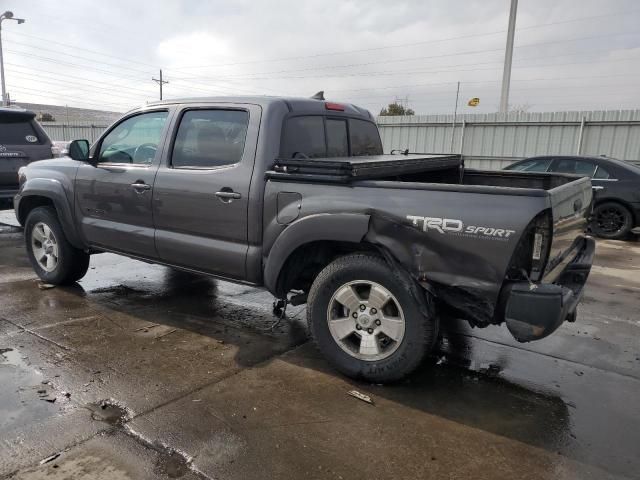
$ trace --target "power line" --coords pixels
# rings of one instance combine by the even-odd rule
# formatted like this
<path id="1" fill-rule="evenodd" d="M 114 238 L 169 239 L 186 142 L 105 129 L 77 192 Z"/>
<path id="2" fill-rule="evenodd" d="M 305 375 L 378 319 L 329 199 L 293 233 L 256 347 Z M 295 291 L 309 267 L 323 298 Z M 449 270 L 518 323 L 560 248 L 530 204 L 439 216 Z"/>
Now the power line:
<path id="1" fill-rule="evenodd" d="M 22 47 L 32 48 L 39 51 L 43 51 L 52 52 L 66 57 L 70 57 L 78 59 L 85 60 L 91 62 L 92 64 L 96 63 L 95 59 L 90 58 L 72 54 L 70 53 L 63 53 L 57 50 L 47 48 L 40 46 L 32 45 L 27 43 L 17 42 L 12 40 L 8 43 L 11 44 L 18 45 Z M 147 74 L 151 71 L 147 69 L 146 70 L 134 69 L 130 67 L 125 67 L 125 66 L 107 62 L 99 61 L 98 63 L 101 65 L 110 66 L 118 68 L 126 68 L 135 72 L 139 72 L 143 74 Z"/>
<path id="2" fill-rule="evenodd" d="M 508 30 L 499 30 L 497 31 L 475 34 L 471 34 L 432 40 L 399 44 L 368 48 L 321 53 L 299 56 L 294 56 L 238 62 L 217 64 L 202 66 L 203 65 L 179 67 L 181 69 L 204 68 L 215 68 L 227 66 L 243 65 L 259 63 L 266 63 L 293 60 L 315 58 L 326 56 L 330 56 L 384 50 L 384 49 L 401 48 L 411 46 L 425 45 L 450 41 L 466 39 L 500 34 L 504 33 Z M 633 9 L 625 11 L 599 15 L 572 19 L 528 26 L 518 28 L 519 31 L 546 27 L 556 25 L 622 15 L 638 12 L 640 9 Z"/>
<path id="3" fill-rule="evenodd" d="M 56 86 L 66 86 L 74 89 L 75 90 L 81 90 L 90 93 L 95 93 L 97 89 L 99 91 L 108 92 L 110 97 L 115 97 L 122 98 L 129 101 L 140 101 L 141 96 L 137 94 L 118 93 L 114 93 L 113 89 L 92 86 L 75 82 L 71 82 L 64 80 L 51 80 L 51 77 L 39 75 L 37 79 L 27 74 L 20 72 L 15 72 L 11 75 L 36 82 Z"/>
<path id="4" fill-rule="evenodd" d="M 372 71 L 357 73 L 331 74 L 306 76 L 273 77 L 268 79 L 286 79 L 319 78 L 337 78 L 386 76 L 425 74 L 448 73 L 488 71 L 495 71 L 495 68 L 490 68 L 452 69 L 442 68 L 444 69 L 426 70 L 403 70 L 377 71 Z M 543 67 L 563 66 L 587 64 L 591 65 L 595 62 L 589 61 L 583 61 L 581 62 L 569 62 L 525 65 L 518 65 L 512 68 L 517 68 L 521 69 Z M 479 66 L 484 65 L 498 65 L 502 62 L 484 62 L 469 64 L 448 65 L 447 67 Z M 637 57 L 629 57 L 625 58 L 599 61 L 598 64 L 608 63 L 627 62 L 631 60 L 637 59 Z M 534 57 L 527 60 L 534 59 L 553 58 L 553 56 L 548 56 L 544 57 Z M 562 57 L 567 55 L 560 55 L 557 57 Z M 263 80 L 267 78 L 261 78 L 258 80 Z"/>
<path id="5" fill-rule="evenodd" d="M 98 106 L 103 108 L 108 105 L 113 107 L 122 108 L 122 104 L 119 104 L 107 102 L 97 103 L 89 101 L 86 101 L 86 99 L 78 97 L 71 97 L 65 94 L 61 94 L 56 92 L 52 92 L 53 95 L 65 98 L 65 99 L 74 100 L 87 105 L 93 105 Z M 43 91 L 20 86 L 18 87 L 12 87 L 13 91 L 26 91 L 27 95 L 46 98 L 51 98 L 51 94 L 49 95 L 45 95 L 41 93 Z M 26 103 L 23 101 L 19 101 L 19 102 Z"/>
<path id="6" fill-rule="evenodd" d="M 113 58 L 121 61 L 126 62 L 142 65 L 154 68 L 154 70 L 158 66 L 147 63 L 133 60 L 127 59 L 129 58 L 109 54 L 94 50 L 84 48 L 69 44 L 64 43 L 57 41 L 52 40 L 48 38 L 22 33 L 24 32 L 17 32 L 12 30 L 10 32 L 10 36 L 15 35 L 23 36 L 43 41 L 49 44 L 55 44 L 70 48 L 77 50 L 84 51 L 107 57 Z"/>
<path id="7" fill-rule="evenodd" d="M 374 89 L 368 89 L 374 91 L 382 89 L 401 89 L 413 87 L 435 86 L 448 85 L 455 85 L 457 81 L 445 81 L 441 82 L 433 82 L 413 84 L 407 84 L 382 87 L 378 87 Z M 573 80 L 577 79 L 581 80 L 585 80 L 585 76 L 580 76 L 568 77 L 564 76 L 562 77 L 550 77 L 542 78 L 520 79 L 511 80 L 514 82 L 528 82 L 551 81 Z M 499 83 L 499 80 L 471 80 L 462 82 L 463 86 L 467 85 L 486 84 L 495 84 Z M 589 79 L 598 78 L 611 78 L 622 77 L 629 78 L 629 74 L 608 74 L 610 75 L 590 76 Z M 557 84 L 553 87 L 560 88 L 572 88 L 573 85 L 566 86 Z M 351 89 L 347 90 L 335 90 L 335 92 L 348 91 L 359 91 L 363 89 Z M 542 88 L 548 89 L 548 87 L 539 87 Z M 588 86 L 584 86 L 586 89 Z"/>
<path id="8" fill-rule="evenodd" d="M 10 65 L 15 69 L 17 68 L 19 72 L 22 71 L 27 73 L 38 72 L 38 78 L 44 77 L 47 78 L 53 78 L 62 77 L 81 80 L 90 84 L 97 84 L 140 93 L 148 96 L 153 94 L 150 92 L 139 88 L 131 87 L 125 87 L 122 85 L 86 78 L 81 78 L 75 75 L 70 75 L 54 71 L 41 69 L 23 65 L 5 62 L 5 65 Z M 52 73 L 57 77 L 43 76 L 42 73 Z M 113 88 L 108 90 L 113 92 Z"/>
<path id="9" fill-rule="evenodd" d="M 86 65 L 77 64 L 49 57 L 35 55 L 27 52 L 23 52 L 12 50 L 4 50 L 7 52 L 25 57 L 34 58 L 38 60 L 59 65 L 63 65 L 70 66 L 74 68 L 82 69 L 84 71 L 94 71 L 120 79 L 142 81 L 139 76 L 128 76 L 115 74 L 108 70 L 100 69 Z"/>
<path id="10" fill-rule="evenodd" d="M 241 78 L 248 80 L 281 79 L 290 78 L 312 78 L 308 76 L 298 76 L 258 77 L 251 77 L 247 75 L 267 75 L 271 74 L 301 72 L 326 69 L 347 68 L 384 64 L 396 63 L 409 61 L 451 57 L 455 56 L 474 55 L 484 53 L 503 52 L 502 48 L 484 49 L 444 54 L 401 58 L 381 61 L 367 62 L 339 65 L 328 65 L 317 67 L 309 67 L 301 69 L 292 69 L 268 72 L 258 72 L 242 74 L 226 75 L 217 75 L 217 78 L 223 79 L 228 78 L 232 79 Z M 632 32 L 619 32 L 608 34 L 593 35 L 568 39 L 533 43 L 515 46 L 514 48 L 528 48 L 538 46 L 548 45 L 615 36 L 628 35 L 639 35 L 638 31 Z M 203 76 L 195 76 L 191 77 L 180 77 L 184 80 L 189 79 L 208 78 Z M 319 75 L 313 75 L 314 78 Z"/>

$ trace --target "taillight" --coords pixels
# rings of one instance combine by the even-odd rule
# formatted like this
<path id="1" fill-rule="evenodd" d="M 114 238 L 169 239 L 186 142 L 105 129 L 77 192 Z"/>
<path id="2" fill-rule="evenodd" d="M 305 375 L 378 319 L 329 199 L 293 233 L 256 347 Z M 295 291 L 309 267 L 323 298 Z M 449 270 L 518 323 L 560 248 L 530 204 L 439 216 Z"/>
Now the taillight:
<path id="1" fill-rule="evenodd" d="M 527 226 L 517 245 L 511 258 L 507 272 L 507 279 L 514 281 L 528 280 L 533 281 L 539 281 L 542 277 L 549 254 L 551 245 L 552 233 L 552 227 L 550 209 L 537 215 Z"/>
<path id="2" fill-rule="evenodd" d="M 534 218 L 533 240 L 531 254 L 531 267 L 530 278 L 535 281 L 540 280 L 543 274 L 546 263 L 548 258 L 551 245 L 552 233 L 552 223 L 550 211 L 548 210 Z"/>

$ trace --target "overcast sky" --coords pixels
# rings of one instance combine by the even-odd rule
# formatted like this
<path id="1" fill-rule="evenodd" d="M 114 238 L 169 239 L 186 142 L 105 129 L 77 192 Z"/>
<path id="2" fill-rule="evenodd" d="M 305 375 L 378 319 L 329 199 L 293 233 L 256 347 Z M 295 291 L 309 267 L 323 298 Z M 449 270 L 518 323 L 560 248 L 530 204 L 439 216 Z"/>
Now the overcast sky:
<path id="1" fill-rule="evenodd" d="M 328 99 L 357 103 L 377 113 L 381 107 L 401 97 L 419 114 L 451 113 L 454 107 L 457 81 L 461 81 L 460 113 L 495 112 L 498 108 L 510 0 L 363 0 L 359 1 L 331 0 L 225 0 L 0 0 L 0 11 L 13 10 L 16 17 L 25 17 L 26 24 L 4 21 L 2 29 L 7 89 L 15 100 L 122 111 L 158 98 L 158 86 L 152 80 L 163 68 L 165 98 L 238 94 L 309 96 L 324 89 Z M 519 0 L 510 104 L 540 111 L 640 108 L 640 3 L 636 0 Z M 480 97 L 480 105 L 474 108 L 466 105 L 471 97 Z"/>

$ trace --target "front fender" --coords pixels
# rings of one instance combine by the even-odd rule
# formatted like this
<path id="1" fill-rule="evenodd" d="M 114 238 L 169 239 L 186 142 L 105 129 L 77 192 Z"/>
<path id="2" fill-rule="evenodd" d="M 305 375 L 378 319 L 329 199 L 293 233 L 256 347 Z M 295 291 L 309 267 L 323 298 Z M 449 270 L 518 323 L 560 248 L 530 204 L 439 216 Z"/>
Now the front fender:
<path id="1" fill-rule="evenodd" d="M 26 181 L 21 187 L 20 191 L 16 196 L 14 202 L 16 215 L 20 223 L 24 224 L 30 208 L 33 203 L 29 201 L 37 198 L 45 198 L 51 201 L 55 208 L 67 240 L 76 248 L 85 248 L 78 234 L 73 215 L 72 200 L 67 197 L 65 190 L 62 184 L 58 179 L 50 178 L 33 178 Z"/>
<path id="2" fill-rule="evenodd" d="M 318 241 L 329 241 L 360 242 L 367 233 L 369 225 L 370 215 L 354 214 L 344 213 L 340 214 L 317 214 L 304 217 L 289 225 L 278 237 L 270 250 L 266 259 L 264 271 L 264 285 L 270 292 L 275 293 L 278 278 L 286 261 L 293 252 L 302 245 Z"/>

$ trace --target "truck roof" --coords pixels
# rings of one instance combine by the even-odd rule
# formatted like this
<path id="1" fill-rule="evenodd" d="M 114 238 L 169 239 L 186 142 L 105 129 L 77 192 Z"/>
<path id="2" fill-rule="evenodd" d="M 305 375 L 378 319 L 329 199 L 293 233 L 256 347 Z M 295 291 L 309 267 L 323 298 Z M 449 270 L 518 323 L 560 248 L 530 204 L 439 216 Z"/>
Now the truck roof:
<path id="1" fill-rule="evenodd" d="M 290 112 L 311 113 L 325 113 L 347 114 L 350 116 L 357 116 L 373 120 L 373 116 L 368 110 L 349 103 L 320 100 L 310 98 L 298 97 L 260 96 L 216 96 L 212 97 L 197 97 L 173 99 L 155 102 L 149 104 L 146 106 L 198 103 L 246 103 L 255 104 L 265 108 L 275 104 L 285 104 Z M 335 110 L 329 107 L 331 105 L 344 107 L 344 110 Z"/>

